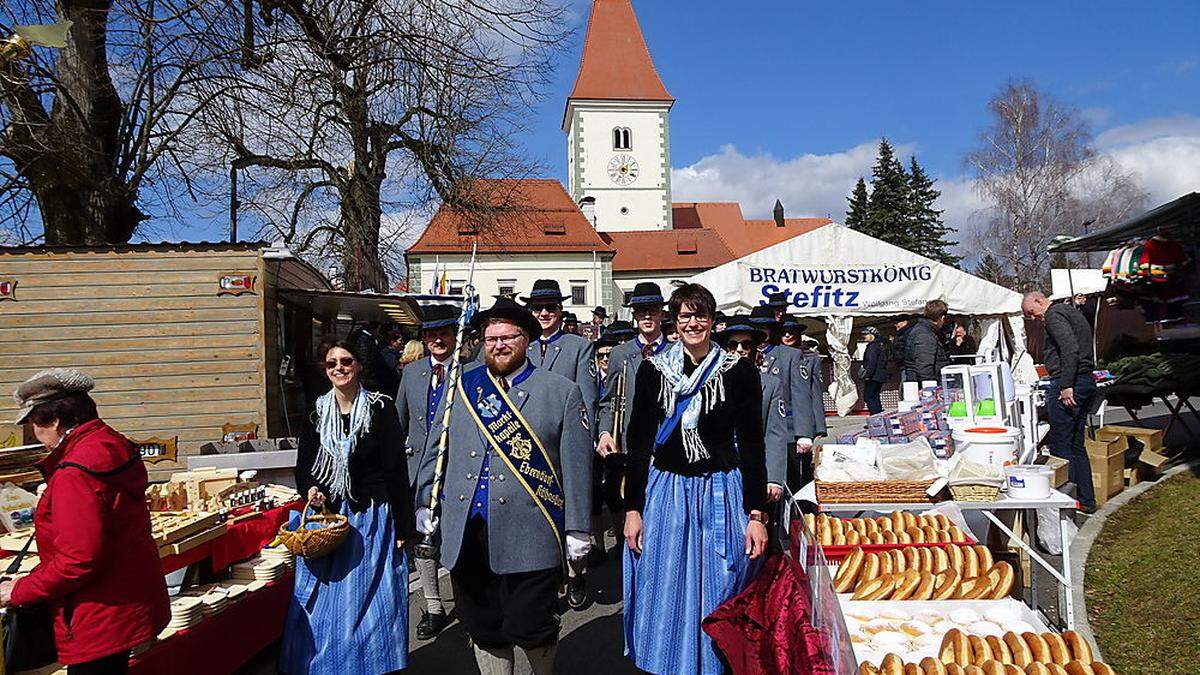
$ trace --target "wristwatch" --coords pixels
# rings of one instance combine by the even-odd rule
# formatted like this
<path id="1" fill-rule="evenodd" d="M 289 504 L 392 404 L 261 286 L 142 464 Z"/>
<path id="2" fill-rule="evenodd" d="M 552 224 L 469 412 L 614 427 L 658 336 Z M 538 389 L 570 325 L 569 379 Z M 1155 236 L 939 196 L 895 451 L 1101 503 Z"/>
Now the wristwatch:
<path id="1" fill-rule="evenodd" d="M 764 524 L 764 525 L 768 523 L 769 519 L 767 515 L 764 512 L 755 510 L 751 512 L 748 517 L 750 521 L 757 521 Z"/>

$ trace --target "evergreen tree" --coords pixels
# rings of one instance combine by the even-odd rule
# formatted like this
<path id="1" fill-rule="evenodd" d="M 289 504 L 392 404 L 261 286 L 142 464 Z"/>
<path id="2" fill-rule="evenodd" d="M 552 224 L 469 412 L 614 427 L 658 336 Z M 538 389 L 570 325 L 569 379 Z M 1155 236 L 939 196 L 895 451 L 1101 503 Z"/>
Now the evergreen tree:
<path id="1" fill-rule="evenodd" d="M 947 236 L 956 230 L 944 224 L 941 218 L 942 211 L 933 207 L 941 193 L 935 189 L 935 179 L 930 178 L 913 155 L 910 159 L 910 167 L 908 172 L 909 186 L 909 218 L 907 238 L 912 245 L 908 249 L 948 265 L 956 266 L 961 260 L 961 256 L 954 255 L 950 250 L 957 242 L 947 240 Z"/>
<path id="2" fill-rule="evenodd" d="M 876 163 L 872 170 L 872 189 L 869 201 L 869 208 L 865 224 L 861 231 L 884 241 L 912 250 L 912 243 L 908 235 L 908 214 L 910 209 L 909 186 L 908 176 L 902 164 L 896 159 L 894 151 L 887 138 L 881 139 Z"/>
<path id="3" fill-rule="evenodd" d="M 869 197 L 864 179 L 860 176 L 851 195 L 848 199 L 849 209 L 846 214 L 845 226 L 855 230 L 863 230 L 866 225 L 869 213 Z"/>
<path id="4" fill-rule="evenodd" d="M 976 266 L 973 272 L 974 275 L 1002 286 L 1014 289 L 1016 288 L 1016 279 L 1006 271 L 1004 267 L 996 257 L 989 253 L 983 256 Z"/>

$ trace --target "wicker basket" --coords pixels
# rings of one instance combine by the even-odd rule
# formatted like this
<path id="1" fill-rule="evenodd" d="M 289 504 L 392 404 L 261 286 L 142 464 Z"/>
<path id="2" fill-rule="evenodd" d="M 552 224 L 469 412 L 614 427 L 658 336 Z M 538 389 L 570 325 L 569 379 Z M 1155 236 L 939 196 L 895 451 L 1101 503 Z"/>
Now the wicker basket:
<path id="1" fill-rule="evenodd" d="M 870 481 L 832 482 L 816 481 L 816 491 L 818 502 L 823 503 L 920 503 L 933 501 L 925 494 L 934 481 L 900 481 Z"/>
<path id="2" fill-rule="evenodd" d="M 978 483 L 966 483 L 957 485 L 950 485 L 949 488 L 952 498 L 956 501 L 971 502 L 993 502 L 997 500 L 1001 489 L 999 485 Z"/>
<path id="3" fill-rule="evenodd" d="M 286 523 L 281 526 L 278 533 L 278 542 L 294 554 L 309 559 L 316 559 L 329 554 L 339 546 L 349 532 L 350 528 L 348 520 L 344 515 L 331 513 L 322 505 L 320 513 L 309 514 L 313 510 L 311 500 L 305 507 L 302 517 L 297 529 L 289 530 Z M 306 529 L 308 522 L 315 522 L 323 525 L 316 529 Z"/>

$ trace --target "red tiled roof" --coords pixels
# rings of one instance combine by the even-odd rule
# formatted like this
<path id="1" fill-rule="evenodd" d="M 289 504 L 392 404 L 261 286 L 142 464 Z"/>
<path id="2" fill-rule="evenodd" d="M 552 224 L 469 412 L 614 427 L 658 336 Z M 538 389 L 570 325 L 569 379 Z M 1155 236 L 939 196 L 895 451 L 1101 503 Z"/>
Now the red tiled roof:
<path id="1" fill-rule="evenodd" d="M 576 99 L 674 101 L 657 74 L 630 0 L 594 0 L 588 24 L 578 75 L 569 99 Z"/>
<path id="2" fill-rule="evenodd" d="M 715 267 L 833 222 L 826 218 L 785 218 L 784 227 L 778 227 L 774 220 L 745 220 L 738 203 L 700 202 L 696 203 L 676 203 L 672 205 L 673 230 L 601 233 L 617 252 L 612 261 L 614 272 L 646 270 L 682 270 Z"/>
<path id="3" fill-rule="evenodd" d="M 600 236 L 557 180 L 551 179 L 485 179 L 478 182 L 481 189 L 489 193 L 488 200 L 499 208 L 497 215 L 487 218 L 473 214 L 469 216 L 454 208 L 443 205 L 432 218 L 424 233 L 407 251 L 411 254 L 462 253 L 470 251 L 472 244 L 478 244 L 479 252 L 564 252 L 611 251 L 609 244 Z"/>

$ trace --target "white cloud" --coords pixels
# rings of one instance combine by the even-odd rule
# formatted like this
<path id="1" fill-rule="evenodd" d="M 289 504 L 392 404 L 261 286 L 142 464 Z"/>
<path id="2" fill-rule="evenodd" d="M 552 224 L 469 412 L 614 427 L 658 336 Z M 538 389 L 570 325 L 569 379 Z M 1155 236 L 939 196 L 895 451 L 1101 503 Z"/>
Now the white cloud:
<path id="1" fill-rule="evenodd" d="M 1150 205 L 1155 206 L 1200 189 L 1200 117 L 1182 114 L 1171 117 L 1153 118 L 1107 130 L 1097 137 L 1096 143 L 1101 152 L 1108 154 L 1125 169 L 1136 174 L 1138 181 L 1150 195 Z"/>

